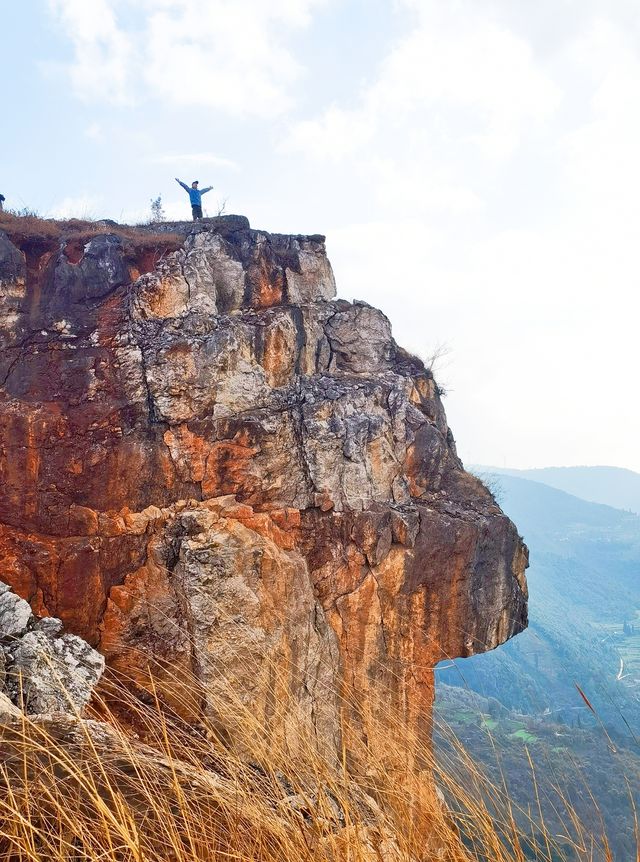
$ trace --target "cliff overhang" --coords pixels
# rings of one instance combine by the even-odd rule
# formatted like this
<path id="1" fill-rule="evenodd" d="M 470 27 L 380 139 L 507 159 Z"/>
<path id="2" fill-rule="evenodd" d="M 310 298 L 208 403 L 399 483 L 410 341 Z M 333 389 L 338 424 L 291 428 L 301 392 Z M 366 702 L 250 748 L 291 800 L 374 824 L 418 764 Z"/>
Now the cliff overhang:
<path id="1" fill-rule="evenodd" d="M 0 559 L 0 576 L 41 615 L 53 614 L 103 652 L 109 665 L 145 688 L 150 657 L 167 670 L 167 695 L 179 706 L 189 694 L 174 684 L 182 669 L 214 688 L 221 666 L 234 678 L 243 697 L 253 700 L 268 726 L 287 721 L 278 712 L 278 687 L 325 739 L 335 733 L 340 698 L 354 704 L 361 727 L 376 703 L 393 704 L 414 727 L 429 731 L 434 665 L 440 660 L 491 649 L 523 629 L 527 621 L 526 547 L 487 489 L 461 465 L 432 372 L 394 342 L 386 316 L 366 303 L 338 300 L 323 237 L 278 235 L 252 229 L 244 217 L 230 216 L 196 223 L 172 223 L 135 229 L 104 222 L 92 227 L 0 224 Z"/>

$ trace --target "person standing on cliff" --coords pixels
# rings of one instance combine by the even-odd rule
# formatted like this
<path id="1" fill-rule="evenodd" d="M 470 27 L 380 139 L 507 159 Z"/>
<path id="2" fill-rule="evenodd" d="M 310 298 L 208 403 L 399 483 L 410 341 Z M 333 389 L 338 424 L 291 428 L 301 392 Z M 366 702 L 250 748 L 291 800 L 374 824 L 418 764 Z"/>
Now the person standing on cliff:
<path id="1" fill-rule="evenodd" d="M 0 192 L 0 212 L 4 211 L 3 210 L 4 203 L 5 199 L 4 194 L 3 196 Z"/>
<path id="2" fill-rule="evenodd" d="M 199 181 L 193 181 L 190 187 L 176 177 L 176 180 L 185 190 L 189 194 L 192 210 L 193 221 L 200 220 L 203 216 L 202 209 L 202 196 L 213 188 L 211 186 L 201 190 L 198 187 Z"/>

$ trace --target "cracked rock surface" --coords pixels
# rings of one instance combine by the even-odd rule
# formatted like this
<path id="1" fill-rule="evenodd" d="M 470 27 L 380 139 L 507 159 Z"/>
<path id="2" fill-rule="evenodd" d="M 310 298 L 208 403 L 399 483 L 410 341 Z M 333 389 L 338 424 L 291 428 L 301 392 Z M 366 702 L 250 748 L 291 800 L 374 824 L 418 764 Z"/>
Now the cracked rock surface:
<path id="1" fill-rule="evenodd" d="M 28 715 L 60 713 L 80 713 L 87 703 L 102 674 L 105 664 L 103 656 L 78 636 L 62 632 L 62 622 L 54 617 L 36 618 L 28 603 L 10 590 L 8 585 L 0 581 L 0 717 L 20 714 L 21 710 Z"/>
<path id="2" fill-rule="evenodd" d="M 117 233 L 97 235 L 71 254 L 66 239 L 0 237 L 0 545 L 5 580 L 38 613 L 56 615 L 144 688 L 150 656 L 167 668 L 167 695 L 179 709 L 189 695 L 175 682 L 176 672 L 195 674 L 214 693 L 223 672 L 268 728 L 285 728 L 292 708 L 331 746 L 339 713 L 332 691 L 347 696 L 363 732 L 373 710 L 394 707 L 417 729 L 429 732 L 435 663 L 446 657 L 465 656 L 497 646 L 526 626 L 526 547 L 487 489 L 461 465 L 432 373 L 394 342 L 386 316 L 365 303 L 339 300 L 322 236 L 283 236 L 252 230 L 242 217 L 224 217 L 195 225 L 163 225 L 181 235 L 174 251 L 157 260 Z"/>

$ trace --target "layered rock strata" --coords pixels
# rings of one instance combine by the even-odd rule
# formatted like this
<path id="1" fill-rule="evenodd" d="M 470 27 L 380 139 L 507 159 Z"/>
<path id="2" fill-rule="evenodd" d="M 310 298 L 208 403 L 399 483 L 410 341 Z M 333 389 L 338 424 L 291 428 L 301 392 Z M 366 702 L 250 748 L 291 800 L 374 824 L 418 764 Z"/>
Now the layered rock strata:
<path id="1" fill-rule="evenodd" d="M 0 549 L 4 577 L 38 614 L 51 614 L 102 651 L 108 663 L 144 685 L 150 656 L 164 669 L 177 706 L 189 698 L 180 680 L 192 673 L 212 693 L 224 675 L 267 726 L 286 726 L 292 708 L 324 739 L 334 742 L 343 695 L 364 731 L 373 709 L 395 707 L 413 728 L 428 729 L 433 691 L 432 667 L 441 659 L 491 649 L 526 626 L 526 551 L 516 530 L 481 483 L 462 468 L 431 371 L 394 342 L 387 317 L 365 303 L 336 300 L 333 275 L 321 236 L 280 236 L 250 229 L 245 219 L 232 217 L 192 226 L 163 226 L 179 235 L 175 250 L 155 262 L 148 252 L 136 258 L 135 241 L 114 231 L 86 240 L 0 237 Z M 212 709 L 206 693 L 199 709 Z"/>

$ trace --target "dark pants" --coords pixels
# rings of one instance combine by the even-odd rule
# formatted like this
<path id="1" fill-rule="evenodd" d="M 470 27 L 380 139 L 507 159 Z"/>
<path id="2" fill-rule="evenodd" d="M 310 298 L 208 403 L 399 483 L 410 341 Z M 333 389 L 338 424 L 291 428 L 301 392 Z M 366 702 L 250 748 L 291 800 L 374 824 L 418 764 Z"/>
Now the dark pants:
<path id="1" fill-rule="evenodd" d="M 202 207 L 199 205 L 192 205 L 192 211 L 193 221 L 197 220 L 202 219 L 203 215 L 202 211 Z"/>

